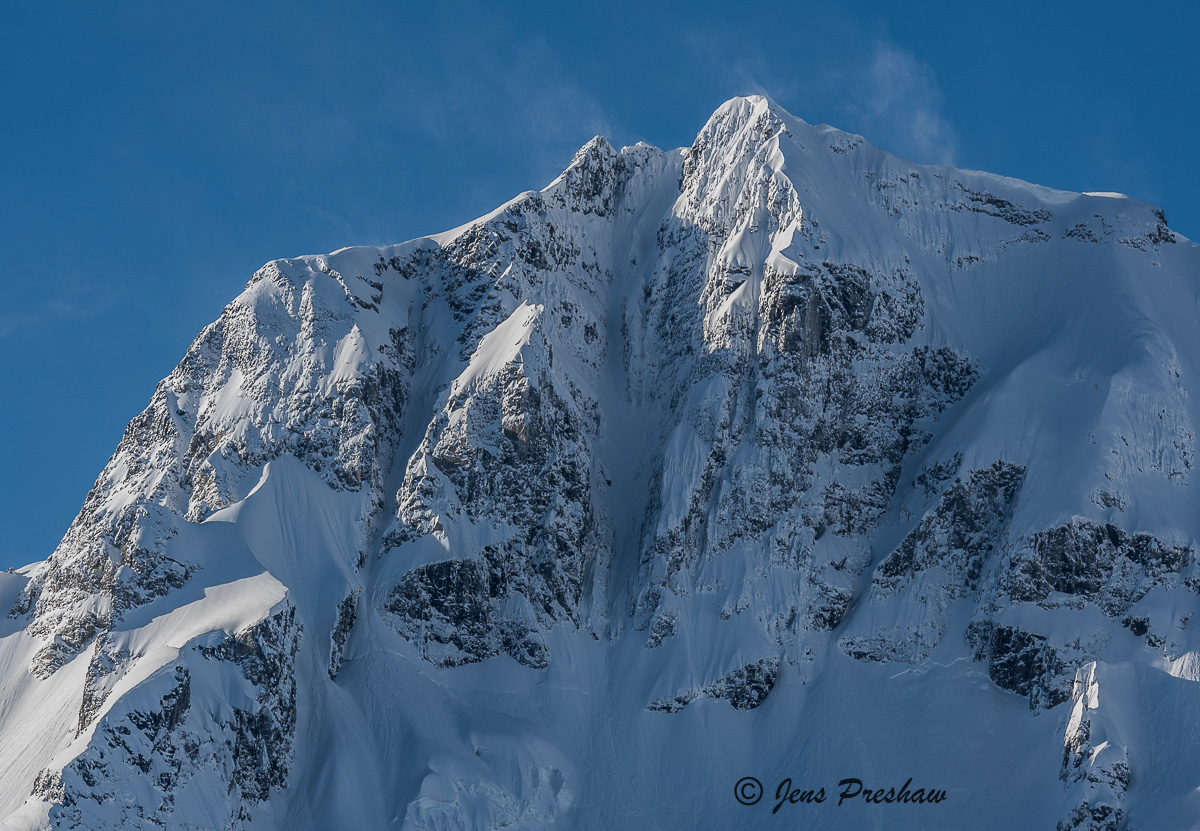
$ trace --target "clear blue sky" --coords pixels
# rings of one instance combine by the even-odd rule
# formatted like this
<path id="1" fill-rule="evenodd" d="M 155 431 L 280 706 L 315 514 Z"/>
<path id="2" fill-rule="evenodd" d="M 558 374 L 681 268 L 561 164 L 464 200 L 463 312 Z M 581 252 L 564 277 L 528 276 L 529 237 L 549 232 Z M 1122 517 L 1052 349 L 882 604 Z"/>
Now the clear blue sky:
<path id="1" fill-rule="evenodd" d="M 579 145 L 599 132 L 621 145 L 643 140 L 664 147 L 688 145 L 711 111 L 731 95 L 764 91 L 806 121 L 832 123 L 917 161 L 948 161 L 1067 189 L 1121 191 L 1163 206 L 1174 230 L 1200 240 L 1200 168 L 1197 164 L 1200 3 L 939 3 L 847 2 L 602 4 L 436 3 L 419 10 L 397 2 L 341 3 L 5 3 L 0 13 L 0 235 L 5 259 L 0 284 L 1 567 L 45 558 L 55 546 L 123 432 L 201 327 L 215 318 L 258 266 L 272 258 L 394 242 L 452 227 L 554 177 Z"/>

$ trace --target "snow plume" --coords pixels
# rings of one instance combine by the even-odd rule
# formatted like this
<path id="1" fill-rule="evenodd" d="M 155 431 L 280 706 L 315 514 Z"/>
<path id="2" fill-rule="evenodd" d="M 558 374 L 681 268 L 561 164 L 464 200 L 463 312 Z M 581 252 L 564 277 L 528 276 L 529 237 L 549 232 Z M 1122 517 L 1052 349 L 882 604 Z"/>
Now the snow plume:
<path id="1" fill-rule="evenodd" d="M 957 135 L 952 125 L 942 114 L 943 95 L 932 68 L 915 56 L 887 40 L 880 39 L 875 42 L 874 53 L 867 71 L 864 104 L 865 128 L 870 136 L 886 137 L 890 146 L 903 155 L 907 155 L 919 162 L 949 164 L 953 162 L 957 143 Z"/>
<path id="2" fill-rule="evenodd" d="M 684 37 L 699 71 L 709 74 L 717 87 L 733 95 L 763 94 L 799 112 L 812 122 L 830 120 L 902 156 L 921 163 L 953 164 L 959 136 L 943 112 L 944 97 L 933 68 L 917 55 L 900 46 L 881 31 L 866 31 L 834 9 L 824 8 L 819 16 L 823 24 L 795 34 L 795 46 L 780 53 L 767 53 L 744 46 L 731 48 L 729 33 L 724 30 L 691 28 Z"/>

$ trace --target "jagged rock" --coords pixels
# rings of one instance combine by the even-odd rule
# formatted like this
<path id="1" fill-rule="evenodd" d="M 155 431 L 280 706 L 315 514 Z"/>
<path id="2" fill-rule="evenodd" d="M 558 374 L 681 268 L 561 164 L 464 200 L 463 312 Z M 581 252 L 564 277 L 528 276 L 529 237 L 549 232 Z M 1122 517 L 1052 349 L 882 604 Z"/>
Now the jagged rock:
<path id="1" fill-rule="evenodd" d="M 963 598 L 978 596 L 980 578 L 988 561 L 1005 546 L 1008 527 L 1027 471 L 1023 466 L 999 460 L 988 467 L 961 475 L 943 491 L 937 504 L 877 567 L 871 583 L 871 599 L 877 601 L 901 595 L 909 608 L 919 611 L 896 627 L 843 636 L 839 642 L 846 653 L 860 660 L 918 662 L 925 659 L 940 641 L 948 624 L 952 603 Z"/>
<path id="2" fill-rule="evenodd" d="M 197 337 L 176 369 L 159 385 L 147 409 L 130 423 L 119 445 L 54 555 L 36 570 L 9 616 L 28 616 L 30 633 L 48 641 L 29 669 L 40 678 L 47 677 L 132 610 L 183 586 L 201 567 L 170 546 L 183 523 L 200 521 L 233 502 L 245 479 L 267 462 L 286 454 L 300 459 L 334 489 L 367 490 L 376 511 L 382 506 L 386 461 L 397 428 L 414 367 L 408 329 L 392 327 L 367 364 L 350 377 L 340 377 L 337 361 L 365 347 L 353 310 L 371 307 L 363 298 L 378 296 L 379 284 L 364 278 L 345 278 L 320 258 L 270 263 L 256 274 L 241 297 Z M 363 522 L 363 540 L 372 536 L 374 516 Z"/>
<path id="3" fill-rule="evenodd" d="M 1070 698 L 1074 664 L 1064 659 L 1057 650 L 1048 643 L 1047 637 L 1027 632 L 1015 627 L 977 621 L 969 625 L 967 635 L 974 648 L 973 659 L 987 664 L 989 678 L 1000 688 L 1029 698 L 1031 710 L 1038 711 L 1054 707 Z M 1083 654 L 1076 648 L 1074 657 Z"/>
<path id="4" fill-rule="evenodd" d="M 1101 710 L 1100 695 L 1105 669 L 1094 663 L 1080 667 L 1071 692 L 1072 710 L 1066 730 L 1060 777 L 1075 801 L 1066 816 L 1056 824 L 1057 831 L 1113 831 L 1125 827 L 1126 812 L 1124 808 L 1126 792 L 1132 780 L 1128 751 L 1119 740 L 1120 735 L 1110 735 Z"/>
<path id="5" fill-rule="evenodd" d="M 659 699 L 648 705 L 647 709 L 656 712 L 676 713 L 697 699 L 705 697 L 726 700 L 736 710 L 752 710 L 763 703 L 776 683 L 780 665 L 779 658 L 765 658 L 735 669 L 711 685 L 678 694 L 670 698 Z"/>
<path id="6" fill-rule="evenodd" d="M 197 820 L 175 814 L 178 804 L 195 799 L 195 790 L 207 791 L 209 771 L 218 771 L 224 790 L 201 798 L 218 797 L 224 812 L 224 828 L 239 829 L 252 815 L 249 809 L 287 786 L 297 726 L 295 664 L 301 634 L 294 607 L 287 606 L 241 633 L 190 650 L 197 660 L 228 664 L 246 685 L 249 700 L 212 713 L 195 709 L 196 684 L 207 685 L 212 677 L 207 670 L 194 672 L 183 660 L 159 670 L 140 686 L 136 696 L 113 704 L 99 720 L 86 750 L 58 774 L 48 772 L 38 780 L 37 795 L 58 805 L 49 814 L 53 827 L 139 827 L 144 821 L 160 827 L 186 827 Z M 89 720 L 104 702 L 93 699 Z M 226 689 L 236 689 L 238 683 L 226 676 Z M 119 662 L 127 653 L 109 651 Z M 116 815 L 107 812 L 110 805 L 120 806 Z"/>
<path id="7" fill-rule="evenodd" d="M 485 552 L 485 561 L 464 560 L 435 563 L 410 571 L 392 591 L 386 607 L 401 634 L 421 644 L 423 657 L 440 666 L 454 666 L 483 660 L 505 653 L 526 666 L 540 669 L 548 665 L 549 654 L 537 628 L 537 620 L 526 603 L 515 614 L 508 609 L 512 595 L 507 571 L 498 551 L 493 548 Z"/>
<path id="8" fill-rule="evenodd" d="M 97 639 L 94 653 L 88 667 L 79 714 L 78 731 L 80 733 L 89 726 L 97 713 L 104 703 L 113 686 L 128 670 L 136 657 L 131 655 L 127 648 L 113 644 L 103 637 Z"/>
<path id="9" fill-rule="evenodd" d="M 1012 567 L 1003 585 L 1015 602 L 1047 602 L 1054 592 L 1074 596 L 1094 603 L 1109 617 L 1120 616 L 1155 587 L 1177 585 L 1185 569 L 1194 561 L 1194 553 L 1189 547 L 1168 544 L 1148 534 L 1128 534 L 1110 523 L 1100 524 L 1076 517 L 1070 523 L 1033 534 L 1014 556 Z"/>
<path id="10" fill-rule="evenodd" d="M 357 606 L 362 594 L 362 588 L 358 587 L 349 594 L 339 603 L 337 621 L 330 635 L 330 642 L 329 676 L 335 679 L 341 666 L 344 648 L 357 617 Z"/>

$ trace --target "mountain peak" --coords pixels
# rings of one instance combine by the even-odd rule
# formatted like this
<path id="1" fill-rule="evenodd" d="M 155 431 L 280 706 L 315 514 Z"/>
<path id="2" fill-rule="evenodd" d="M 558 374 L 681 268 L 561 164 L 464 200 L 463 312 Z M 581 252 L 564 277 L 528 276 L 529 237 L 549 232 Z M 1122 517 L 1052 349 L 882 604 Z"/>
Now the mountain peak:
<path id="1" fill-rule="evenodd" d="M 1200 764 L 1177 739 L 1200 730 L 1194 699 L 1200 590 L 1194 486 L 1200 357 L 1193 310 L 1200 249 L 1178 244 L 1159 213 L 1128 200 L 1069 194 L 981 173 L 912 164 L 829 127 L 811 127 L 757 94 L 726 101 L 683 151 L 589 140 L 555 181 L 453 231 L 403 244 L 270 262 L 193 344 L 126 432 L 57 550 L 46 561 L 0 581 L 9 616 L 0 638 L 0 824 L 17 828 L 570 828 L 744 826 L 754 811 L 728 793 L 750 773 L 829 790 L 848 772 L 876 788 L 903 783 L 948 794 L 934 825 L 1102 829 L 1093 819 L 1168 829 L 1192 827 Z M 853 825 L 928 827 L 934 814 L 868 802 L 844 807 Z M 663 793 L 691 794 L 685 812 Z"/>

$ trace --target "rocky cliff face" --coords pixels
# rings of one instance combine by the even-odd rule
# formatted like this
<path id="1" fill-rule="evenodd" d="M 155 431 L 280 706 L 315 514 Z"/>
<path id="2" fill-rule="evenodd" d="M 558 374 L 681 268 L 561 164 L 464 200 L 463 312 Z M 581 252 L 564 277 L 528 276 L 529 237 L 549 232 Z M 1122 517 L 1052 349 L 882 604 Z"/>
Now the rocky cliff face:
<path id="1" fill-rule="evenodd" d="M 790 778 L 932 777 L 948 801 L 897 815 L 870 805 L 833 814 L 845 825 L 1107 828 L 1191 826 L 1200 767 L 1180 754 L 1178 737 L 1200 730 L 1194 706 L 1200 667 L 1188 622 L 1200 603 L 1192 474 L 1200 343 L 1193 330 L 1200 254 L 1152 207 L 1129 199 L 1066 193 L 979 173 L 913 165 L 833 128 L 806 125 L 760 97 L 724 104 L 686 150 L 588 143 L 557 180 L 458 230 L 382 249 L 360 248 L 267 264 L 196 342 L 129 428 L 56 552 L 0 583 L 10 617 L 0 636 L 0 743 L 7 763 L 0 813 L 12 827 L 391 827 L 681 827 L 753 819 L 726 791 L 741 777 Z M 1141 703 L 1149 695 L 1171 703 L 1174 722 L 1158 721 Z"/>

